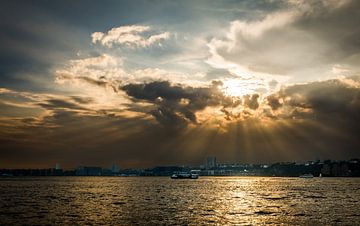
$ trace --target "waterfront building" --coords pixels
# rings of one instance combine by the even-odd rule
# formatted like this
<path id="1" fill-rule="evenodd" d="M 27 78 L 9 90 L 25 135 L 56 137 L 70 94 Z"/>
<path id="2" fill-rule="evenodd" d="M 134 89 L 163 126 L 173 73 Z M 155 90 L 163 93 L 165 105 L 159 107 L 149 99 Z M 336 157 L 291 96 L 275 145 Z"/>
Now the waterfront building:
<path id="1" fill-rule="evenodd" d="M 118 166 L 114 163 L 113 165 L 112 163 L 111 171 L 114 175 L 115 174 L 119 173 L 120 170 Z"/>
<path id="2" fill-rule="evenodd" d="M 207 169 L 212 169 L 217 167 L 216 158 L 217 157 L 211 156 L 210 156 L 206 158 L 205 167 Z"/>
<path id="3" fill-rule="evenodd" d="M 102 168 L 100 167 L 87 167 L 81 166 L 77 168 L 75 174 L 78 176 L 101 176 L 102 174 Z"/>

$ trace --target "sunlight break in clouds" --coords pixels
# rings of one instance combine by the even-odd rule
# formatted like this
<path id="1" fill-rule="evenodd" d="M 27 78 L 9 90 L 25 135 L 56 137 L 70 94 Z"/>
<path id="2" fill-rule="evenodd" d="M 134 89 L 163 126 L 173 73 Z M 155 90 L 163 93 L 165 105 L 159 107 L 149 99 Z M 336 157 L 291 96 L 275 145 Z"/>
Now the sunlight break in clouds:
<path id="1" fill-rule="evenodd" d="M 121 45 L 129 47 L 148 47 L 152 45 L 157 44 L 161 47 L 161 42 L 166 40 L 170 38 L 170 33 L 166 32 L 155 34 L 144 34 L 152 32 L 150 26 L 135 25 L 130 26 L 122 26 L 114 28 L 105 33 L 101 32 L 95 32 L 91 35 L 93 44 L 98 42 L 105 46 L 110 48 L 114 45 Z"/>

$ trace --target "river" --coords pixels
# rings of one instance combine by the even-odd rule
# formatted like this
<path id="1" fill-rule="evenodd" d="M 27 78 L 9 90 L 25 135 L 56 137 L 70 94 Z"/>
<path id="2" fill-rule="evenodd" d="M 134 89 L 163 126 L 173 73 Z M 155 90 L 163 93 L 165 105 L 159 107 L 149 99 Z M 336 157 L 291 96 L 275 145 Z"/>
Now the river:
<path id="1" fill-rule="evenodd" d="M 360 223 L 360 178 L 315 178 L 311 179 L 272 177 L 201 177 L 196 180 L 172 180 L 166 177 L 10 177 L 0 179 L 0 225 L 44 225 L 48 224 L 55 225 L 196 225 L 255 225 L 259 224 L 314 225 L 355 225 Z"/>

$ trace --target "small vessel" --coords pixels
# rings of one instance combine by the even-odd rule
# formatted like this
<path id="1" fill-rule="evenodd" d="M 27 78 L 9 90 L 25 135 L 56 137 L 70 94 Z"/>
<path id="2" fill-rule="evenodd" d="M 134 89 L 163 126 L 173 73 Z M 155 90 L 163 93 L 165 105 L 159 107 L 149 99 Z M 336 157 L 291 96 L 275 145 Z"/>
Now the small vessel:
<path id="1" fill-rule="evenodd" d="M 195 173 L 191 172 L 190 173 L 186 172 L 175 172 L 171 177 L 171 179 L 198 179 L 199 175 Z"/>
<path id="2" fill-rule="evenodd" d="M 301 178 L 311 178 L 315 177 L 311 174 L 304 174 L 299 176 Z"/>

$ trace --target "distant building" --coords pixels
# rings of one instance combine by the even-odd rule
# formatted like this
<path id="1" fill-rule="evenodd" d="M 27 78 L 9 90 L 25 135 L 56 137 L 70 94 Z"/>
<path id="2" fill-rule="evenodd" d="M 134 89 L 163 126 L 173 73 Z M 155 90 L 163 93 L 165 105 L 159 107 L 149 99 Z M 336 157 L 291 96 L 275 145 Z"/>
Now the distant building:
<path id="1" fill-rule="evenodd" d="M 327 163 L 324 163 L 321 169 L 321 172 L 322 176 L 330 176 L 331 174 L 331 167 L 330 163 L 326 162 Z"/>
<path id="2" fill-rule="evenodd" d="M 56 163 L 55 166 L 55 170 L 60 170 L 61 168 L 60 164 L 58 163 Z"/>
<path id="3" fill-rule="evenodd" d="M 101 176 L 102 174 L 102 168 L 100 167 L 85 167 L 81 166 L 77 168 L 75 174 L 78 176 Z"/>
<path id="4" fill-rule="evenodd" d="M 206 158 L 205 167 L 207 169 L 212 169 L 217 167 L 216 158 L 217 157 L 210 156 Z"/>
<path id="5" fill-rule="evenodd" d="M 55 176 L 59 176 L 63 175 L 63 169 L 62 171 L 61 167 L 59 163 L 57 163 L 56 162 L 55 167 L 55 168 L 51 170 L 53 170 L 52 175 Z"/>
<path id="6" fill-rule="evenodd" d="M 114 163 L 111 168 L 111 172 L 114 174 L 120 173 L 119 172 L 120 170 L 118 166 Z"/>

